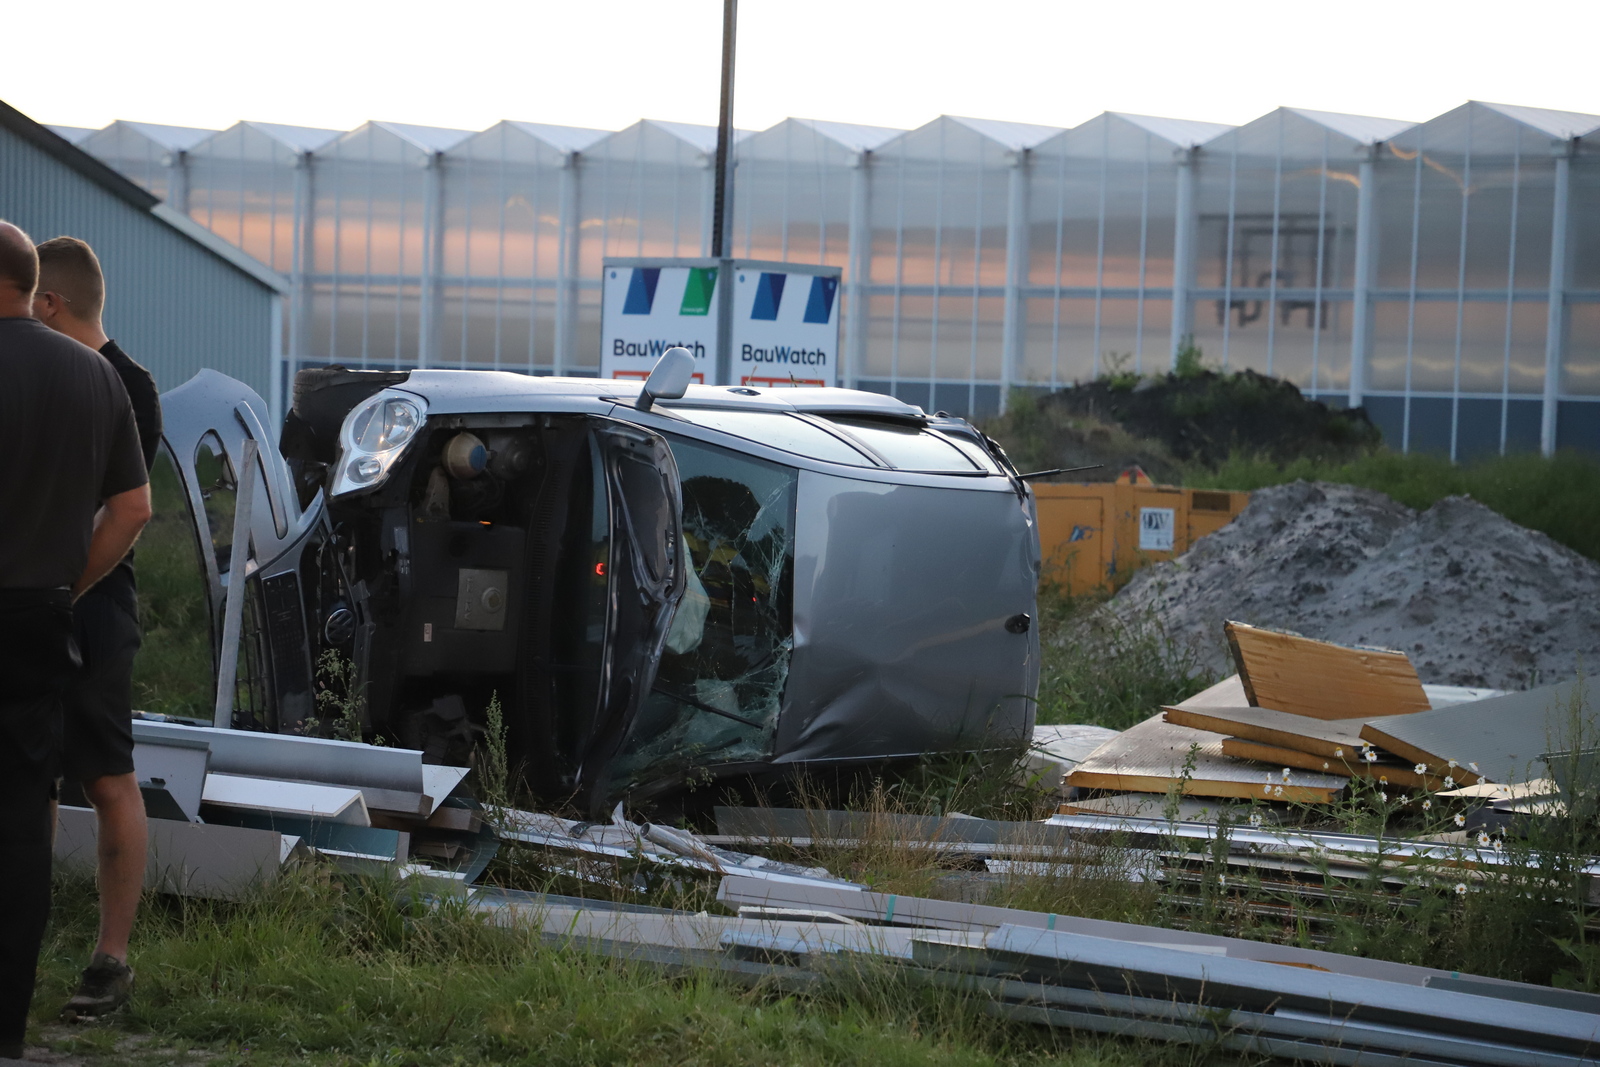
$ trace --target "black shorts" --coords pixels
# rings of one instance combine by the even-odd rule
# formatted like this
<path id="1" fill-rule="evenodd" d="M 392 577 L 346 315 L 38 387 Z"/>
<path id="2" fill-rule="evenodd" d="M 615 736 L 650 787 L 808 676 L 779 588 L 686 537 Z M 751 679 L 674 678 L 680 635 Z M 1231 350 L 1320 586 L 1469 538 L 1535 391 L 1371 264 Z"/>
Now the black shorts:
<path id="1" fill-rule="evenodd" d="M 128 774 L 134 772 L 133 751 L 131 682 L 134 659 L 142 643 L 131 579 L 124 579 L 120 567 L 74 604 L 74 633 L 84 664 L 63 695 L 63 777 L 81 784 L 109 775 Z"/>
<path id="2" fill-rule="evenodd" d="M 61 724 L 61 695 L 79 665 L 79 654 L 72 637 L 72 608 L 67 590 L 26 590 L 0 589 L 0 748 L 7 750 L 7 757 L 34 768 L 42 780 L 52 781 L 60 774 Z"/>

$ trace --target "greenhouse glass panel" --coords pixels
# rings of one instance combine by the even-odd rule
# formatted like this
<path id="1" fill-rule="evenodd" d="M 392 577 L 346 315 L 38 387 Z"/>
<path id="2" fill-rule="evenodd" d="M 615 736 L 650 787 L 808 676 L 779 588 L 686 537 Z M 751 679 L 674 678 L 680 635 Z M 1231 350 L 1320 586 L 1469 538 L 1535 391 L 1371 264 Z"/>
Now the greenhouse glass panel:
<path id="1" fill-rule="evenodd" d="M 1569 168 L 1569 247 L 1572 251 L 1569 281 L 1570 289 L 1600 291 L 1600 144 L 1591 145 L 1586 138 Z"/>
<path id="2" fill-rule="evenodd" d="M 242 122 L 197 144 L 188 154 L 189 217 L 276 270 L 288 275 L 297 270 L 296 243 L 300 220 L 309 208 L 308 154 L 339 137 L 339 131 L 281 126 L 263 123 Z"/>
<path id="3" fill-rule="evenodd" d="M 647 120 L 600 140 L 584 153 L 579 173 L 580 234 L 580 276 L 598 280 L 605 257 L 696 257 L 710 255 L 712 190 L 716 128 Z"/>
<path id="4" fill-rule="evenodd" d="M 1600 303 L 1573 304 L 1568 311 L 1568 342 L 1562 369 L 1561 393 L 1568 396 L 1589 397 L 1600 397 Z"/>
<path id="5" fill-rule="evenodd" d="M 175 193 L 181 200 L 184 153 L 218 131 L 205 129 L 118 120 L 84 138 L 78 146 L 107 164 L 164 201 L 172 200 Z M 185 210 L 181 202 L 172 205 L 179 210 Z M 174 189 L 174 172 L 179 180 Z"/>
<path id="6" fill-rule="evenodd" d="M 314 183 L 316 281 L 333 285 L 334 328 L 324 337 L 312 332 L 311 356 L 362 366 L 418 366 L 435 359 L 439 337 L 422 338 L 424 292 L 431 302 L 438 299 L 437 261 L 428 244 L 442 239 L 438 224 L 428 214 L 442 210 L 443 151 L 468 136 L 465 131 L 373 122 L 343 136 L 318 153 Z"/>
<path id="7" fill-rule="evenodd" d="M 569 261 L 577 239 L 576 185 L 572 170 L 575 154 L 606 136 L 604 131 L 504 121 L 465 140 L 450 152 L 443 190 L 443 274 L 448 284 L 441 297 L 440 361 L 448 365 L 552 371 L 562 364 L 554 342 L 563 299 L 570 317 L 576 313 L 572 298 L 577 279 Z"/>
<path id="8" fill-rule="evenodd" d="M 1011 196 L 1023 186 L 1012 174 L 1022 150 L 1056 132 L 1042 127 L 944 117 L 886 143 L 875 155 L 872 173 L 873 282 L 899 297 L 890 339 L 891 361 L 899 377 L 997 381 L 1001 378 Z M 932 318 L 922 324 L 912 320 L 916 307 L 926 307 Z M 893 250 L 892 270 L 880 269 L 880 256 Z M 908 288 L 927 300 L 912 301 Z"/>
<path id="9" fill-rule="evenodd" d="M 852 200 L 863 194 L 863 154 L 899 135 L 902 131 L 879 127 L 790 119 L 745 139 L 738 145 L 735 195 L 736 247 L 745 258 L 834 265 L 849 270 Z"/>

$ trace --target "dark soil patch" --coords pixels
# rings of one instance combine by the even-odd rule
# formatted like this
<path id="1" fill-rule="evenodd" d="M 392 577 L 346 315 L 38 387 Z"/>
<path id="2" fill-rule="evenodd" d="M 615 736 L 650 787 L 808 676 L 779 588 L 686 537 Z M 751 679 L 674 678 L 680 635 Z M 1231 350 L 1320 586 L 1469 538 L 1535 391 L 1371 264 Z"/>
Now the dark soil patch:
<path id="1" fill-rule="evenodd" d="M 1102 378 L 1039 398 L 1038 407 L 1113 422 L 1135 437 L 1159 441 L 1176 460 L 1214 467 L 1236 454 L 1267 457 L 1279 462 L 1302 458 L 1349 460 L 1381 443 L 1381 434 L 1362 408 L 1337 409 L 1303 396 L 1294 384 L 1249 370 L 1226 374 L 1204 369 L 1192 375 L 1137 379 L 1130 375 Z"/>

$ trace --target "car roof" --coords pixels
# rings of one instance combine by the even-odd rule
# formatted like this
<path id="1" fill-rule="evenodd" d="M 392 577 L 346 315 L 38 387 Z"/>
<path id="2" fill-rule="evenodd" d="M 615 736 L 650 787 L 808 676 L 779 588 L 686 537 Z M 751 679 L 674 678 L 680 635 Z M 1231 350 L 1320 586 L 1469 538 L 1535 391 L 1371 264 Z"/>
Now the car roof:
<path id="1" fill-rule="evenodd" d="M 638 380 L 535 376 L 515 372 L 429 369 L 412 372 L 405 382 L 394 387 L 425 397 L 431 413 L 477 413 L 493 411 L 538 411 L 547 401 L 580 401 L 591 398 L 597 402 L 633 404 L 639 396 L 643 383 Z M 664 407 L 691 406 L 749 410 L 798 411 L 823 414 L 853 414 L 924 421 L 924 410 L 884 394 L 843 388 L 799 387 L 737 387 L 690 385 L 683 399 L 658 402 Z"/>

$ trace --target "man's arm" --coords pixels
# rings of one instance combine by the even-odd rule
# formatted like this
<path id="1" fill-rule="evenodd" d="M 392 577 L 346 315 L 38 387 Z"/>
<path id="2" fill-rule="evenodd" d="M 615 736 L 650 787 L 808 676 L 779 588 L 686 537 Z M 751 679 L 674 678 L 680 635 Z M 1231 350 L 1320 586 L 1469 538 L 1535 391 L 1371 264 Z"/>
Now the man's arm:
<path id="1" fill-rule="evenodd" d="M 96 516 L 86 569 L 71 589 L 74 601 L 110 572 L 127 554 L 152 514 L 150 493 L 148 483 L 111 496 Z"/>

